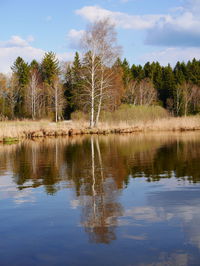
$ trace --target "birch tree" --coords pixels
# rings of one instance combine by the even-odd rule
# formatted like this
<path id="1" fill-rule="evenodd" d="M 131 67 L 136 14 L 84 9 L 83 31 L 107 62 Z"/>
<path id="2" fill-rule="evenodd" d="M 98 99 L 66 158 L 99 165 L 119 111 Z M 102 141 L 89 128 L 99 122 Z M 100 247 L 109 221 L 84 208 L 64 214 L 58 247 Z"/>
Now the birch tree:
<path id="1" fill-rule="evenodd" d="M 128 82 L 126 93 L 124 99 L 125 102 L 130 104 L 137 105 L 150 105 L 154 104 L 157 100 L 157 92 L 152 83 L 149 79 L 144 79 L 140 81 L 135 80 L 137 81 L 132 80 Z"/>
<path id="2" fill-rule="evenodd" d="M 7 78 L 4 74 L 0 73 L 0 91 L 1 107 L 1 119 L 5 116 L 5 112 L 6 100 L 6 90 L 7 82 Z"/>
<path id="3" fill-rule="evenodd" d="M 119 54 L 119 48 L 117 45 L 116 33 L 114 27 L 108 19 L 102 21 L 98 21 L 94 23 L 89 25 L 81 41 L 81 47 L 85 54 L 84 61 L 84 77 L 83 94 L 87 100 L 87 104 L 89 104 L 90 108 L 90 128 L 98 125 L 99 118 L 102 107 L 106 98 L 108 98 L 109 90 L 111 87 L 113 82 L 113 78 L 112 74 L 111 67 Z"/>
<path id="4" fill-rule="evenodd" d="M 63 109 L 64 109 L 65 102 L 63 86 L 60 83 L 58 78 L 56 78 L 53 83 L 52 88 L 52 101 L 55 117 L 55 122 L 57 123 L 60 118 L 61 118 Z"/>
<path id="5" fill-rule="evenodd" d="M 16 75 L 14 74 L 12 74 L 12 76 L 8 78 L 7 83 L 6 89 L 5 92 L 5 96 L 8 103 L 10 107 L 11 118 L 14 119 L 15 115 L 15 109 L 16 105 L 20 102 L 21 97 L 20 96 L 21 91 L 18 83 L 18 79 Z"/>
<path id="6" fill-rule="evenodd" d="M 27 94 L 28 102 L 30 102 L 29 108 L 31 109 L 31 115 L 33 120 L 35 120 L 37 113 L 38 110 L 40 105 L 40 101 L 41 91 L 40 87 L 39 74 L 37 70 L 33 69 L 34 70 L 30 71 L 30 75 L 28 89 Z"/>
<path id="7" fill-rule="evenodd" d="M 195 96 L 195 88 L 196 86 L 194 84 L 186 82 L 185 82 L 181 85 L 183 97 L 183 106 L 184 116 L 187 116 L 189 110 L 190 104 L 191 104 L 193 99 Z"/>
<path id="8" fill-rule="evenodd" d="M 182 88 L 179 84 L 175 90 L 174 95 L 174 107 L 176 115 L 179 116 L 181 114 L 181 110 L 183 106 L 183 97 Z"/>

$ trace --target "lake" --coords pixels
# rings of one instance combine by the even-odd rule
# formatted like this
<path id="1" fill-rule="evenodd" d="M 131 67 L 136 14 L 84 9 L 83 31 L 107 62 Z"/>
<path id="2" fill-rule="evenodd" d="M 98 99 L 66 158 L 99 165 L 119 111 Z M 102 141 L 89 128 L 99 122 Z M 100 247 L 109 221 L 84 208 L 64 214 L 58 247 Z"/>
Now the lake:
<path id="1" fill-rule="evenodd" d="M 43 139 L 35 141 L 24 141 L 17 144 L 0 146 L 0 265 L 29 265 L 164 265 L 200 265 L 200 133 L 192 133 L 138 134 L 126 135 L 96 136 Z"/>

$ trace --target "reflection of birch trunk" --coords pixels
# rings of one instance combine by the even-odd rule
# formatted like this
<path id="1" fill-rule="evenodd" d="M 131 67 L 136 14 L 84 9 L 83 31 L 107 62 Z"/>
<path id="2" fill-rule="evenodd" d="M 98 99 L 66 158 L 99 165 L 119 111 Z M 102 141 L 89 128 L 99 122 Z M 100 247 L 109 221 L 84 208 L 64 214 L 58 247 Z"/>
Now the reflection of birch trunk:
<path id="1" fill-rule="evenodd" d="M 86 185 L 84 182 L 82 194 L 87 196 L 82 198 L 83 202 L 83 210 L 82 223 L 85 227 L 86 231 L 89 235 L 91 241 L 97 243 L 109 243 L 113 240 L 116 239 L 114 229 L 117 222 L 117 218 L 120 214 L 120 205 L 115 202 L 115 187 L 112 178 L 108 179 L 105 187 L 105 182 L 106 182 L 103 165 L 103 158 L 101 155 L 101 147 L 99 143 L 99 139 L 91 136 L 90 143 L 91 161 L 91 165 L 87 176 Z"/>
<path id="2" fill-rule="evenodd" d="M 36 145 L 32 145 L 32 150 L 31 148 L 32 152 L 32 165 L 33 173 L 35 176 L 37 169 L 37 159 L 36 148 L 37 150 Z"/>
<path id="3" fill-rule="evenodd" d="M 103 181 L 103 169 L 102 160 L 99 144 L 99 140 L 100 139 L 96 138 L 96 146 L 98 154 L 100 167 L 101 175 L 102 183 Z"/>
<path id="4" fill-rule="evenodd" d="M 94 140 L 92 136 L 91 139 L 91 155 L 92 159 L 91 157 L 92 161 L 92 191 L 93 205 L 93 209 L 94 220 L 95 222 L 96 220 L 96 205 L 95 198 L 96 194 L 95 187 L 95 164 L 94 159 L 95 161 L 94 148 Z M 94 222 L 93 225 L 95 226 L 96 223 Z"/>
<path id="5" fill-rule="evenodd" d="M 104 182 L 103 167 L 101 154 L 100 149 L 99 142 L 99 138 L 96 138 L 96 146 L 99 160 L 101 175 L 101 201 L 102 211 L 102 215 L 101 215 L 103 219 L 105 216 L 105 211 L 104 196 Z"/>
<path id="6" fill-rule="evenodd" d="M 55 145 L 55 150 L 56 164 L 56 168 L 58 165 L 58 140 L 56 140 L 56 145 L 55 143 L 56 147 Z"/>

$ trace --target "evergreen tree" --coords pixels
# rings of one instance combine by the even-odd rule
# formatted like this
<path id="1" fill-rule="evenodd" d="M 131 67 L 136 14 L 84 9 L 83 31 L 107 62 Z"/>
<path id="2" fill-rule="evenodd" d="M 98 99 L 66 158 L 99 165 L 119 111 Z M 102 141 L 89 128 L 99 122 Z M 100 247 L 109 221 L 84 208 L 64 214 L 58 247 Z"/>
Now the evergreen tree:
<path id="1" fill-rule="evenodd" d="M 60 71 L 59 62 L 57 58 L 56 57 L 55 53 L 51 52 L 47 52 L 49 53 L 45 53 L 45 55 L 42 61 L 41 66 L 42 77 L 44 82 L 49 85 L 52 85 L 54 81 L 55 78 L 59 75 Z"/>
<path id="2" fill-rule="evenodd" d="M 161 65 L 157 62 L 152 64 L 152 68 L 154 69 L 153 74 L 154 72 L 153 77 L 153 82 L 154 86 L 158 92 L 158 96 L 159 100 L 163 101 L 162 100 L 162 97 L 160 96 L 163 84 L 163 73 Z"/>
<path id="3" fill-rule="evenodd" d="M 82 77 L 81 78 L 81 73 L 82 65 L 81 67 L 80 57 L 78 52 L 76 52 L 72 66 L 68 65 L 67 68 L 67 70 L 65 76 L 65 85 L 64 83 L 65 91 L 65 96 L 67 101 L 67 105 L 65 109 L 65 117 L 69 119 L 72 112 L 73 112 L 79 108 L 79 91 L 81 87 Z"/>
<path id="4" fill-rule="evenodd" d="M 132 78 L 132 79 L 140 81 L 144 78 L 144 72 L 142 66 L 140 65 L 137 66 L 133 64 L 131 68 Z"/>
<path id="5" fill-rule="evenodd" d="M 33 60 L 32 60 L 29 66 L 30 70 L 34 70 L 38 72 L 40 71 L 40 65 L 35 59 Z"/>
<path id="6" fill-rule="evenodd" d="M 188 67 L 189 77 L 189 81 L 199 86 L 200 84 L 200 62 L 198 61 L 194 58 L 191 63 L 189 61 L 188 65 L 189 63 Z"/>
<path id="7" fill-rule="evenodd" d="M 174 69 L 174 75 L 176 84 L 183 84 L 181 83 L 185 82 L 186 79 L 182 65 L 179 61 L 178 61 Z"/>
<path id="8" fill-rule="evenodd" d="M 11 68 L 13 72 L 16 76 L 18 79 L 18 83 L 20 88 L 25 88 L 27 85 L 29 81 L 29 68 L 28 63 L 27 63 L 20 57 L 18 57 Z"/>
<path id="9" fill-rule="evenodd" d="M 15 107 L 14 113 L 20 117 L 25 116 L 26 116 L 25 96 L 26 92 L 26 87 L 28 86 L 29 80 L 29 65 L 20 57 L 18 57 L 11 68 L 17 80 L 17 84 L 19 91 L 18 96 L 17 103 Z"/>
<path id="10" fill-rule="evenodd" d="M 125 58 L 122 63 L 121 65 L 123 70 L 123 79 L 125 87 L 127 86 L 128 82 L 132 79 L 132 75 L 130 67 L 128 62 L 126 58 Z"/>
<path id="11" fill-rule="evenodd" d="M 159 92 L 160 98 L 163 103 L 164 107 L 167 107 L 167 102 L 171 99 L 173 98 L 173 93 L 175 89 L 175 83 L 174 74 L 171 66 L 168 63 L 168 66 L 164 67 L 163 68 L 163 76 L 162 87 L 160 91 Z"/>
<path id="12" fill-rule="evenodd" d="M 43 84 L 43 115 L 50 117 L 55 117 L 55 106 L 54 106 L 56 101 L 54 100 L 55 98 L 55 93 L 59 87 L 59 77 L 60 71 L 59 62 L 57 58 L 56 57 L 55 53 L 51 52 L 45 53 L 45 54 L 41 64 L 41 72 Z M 56 118 L 57 120 L 57 115 Z"/>
<path id="13" fill-rule="evenodd" d="M 147 62 L 144 66 L 143 70 L 144 72 L 144 77 L 147 78 L 149 78 L 152 82 L 154 74 L 153 68 L 153 65 L 151 64 L 149 63 L 151 62 Z"/>

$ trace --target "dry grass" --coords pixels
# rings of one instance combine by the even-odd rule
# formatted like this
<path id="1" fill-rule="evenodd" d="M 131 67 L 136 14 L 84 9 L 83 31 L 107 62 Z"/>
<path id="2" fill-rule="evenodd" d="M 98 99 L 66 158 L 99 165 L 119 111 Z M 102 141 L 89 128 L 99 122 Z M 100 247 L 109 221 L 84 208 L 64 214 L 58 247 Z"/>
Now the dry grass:
<path id="1" fill-rule="evenodd" d="M 115 128 L 127 129 L 130 128 L 137 128 L 139 132 L 140 131 L 174 131 L 195 130 L 200 130 L 200 116 L 191 116 L 187 117 L 171 117 L 152 120 L 146 121 L 137 121 L 132 123 L 128 122 L 110 123 L 101 123 L 101 125 L 100 126 L 106 128 L 104 129 Z"/>
<path id="2" fill-rule="evenodd" d="M 0 122 L 0 139 L 7 137 L 8 138 L 19 138 L 26 137 L 30 132 L 49 131 L 57 131 L 61 129 L 65 130 L 69 130 L 70 125 L 71 124 L 66 122 L 58 123 L 52 123 L 46 120 L 39 121 L 35 121 L 26 120 L 22 121 L 12 121 Z"/>
<path id="3" fill-rule="evenodd" d="M 160 106 L 149 106 L 145 105 L 141 106 L 138 106 L 123 104 L 118 109 L 113 112 L 108 112 L 102 111 L 100 119 L 103 122 L 113 123 L 111 122 L 120 123 L 121 121 L 125 121 L 126 123 L 131 125 L 132 123 L 144 121 L 144 122 L 149 121 L 153 121 L 159 119 L 167 118 L 170 117 L 170 116 L 167 110 Z"/>
<path id="4" fill-rule="evenodd" d="M 65 121 L 57 123 L 52 123 L 48 121 L 30 121 L 26 120 L 24 121 L 16 121 L 0 122 L 0 139 L 7 138 L 27 138 L 30 134 L 39 132 L 43 132 L 48 133 L 45 135 L 66 135 L 62 133 L 65 132 L 67 136 L 70 129 L 78 130 L 82 130 L 82 134 L 88 127 L 88 122 L 84 121 Z M 170 117 L 166 118 L 156 119 L 152 121 L 136 121 L 131 123 L 130 122 L 102 122 L 98 125 L 100 130 L 112 130 L 117 129 L 119 133 L 126 133 L 126 128 L 128 134 L 128 129 L 130 129 L 130 132 L 139 131 L 145 132 L 152 131 L 179 131 L 200 130 L 200 116 L 192 116 L 188 117 L 182 117 L 178 118 Z M 38 133 L 38 138 L 40 135 Z M 119 131 L 122 130 L 122 132 Z"/>

